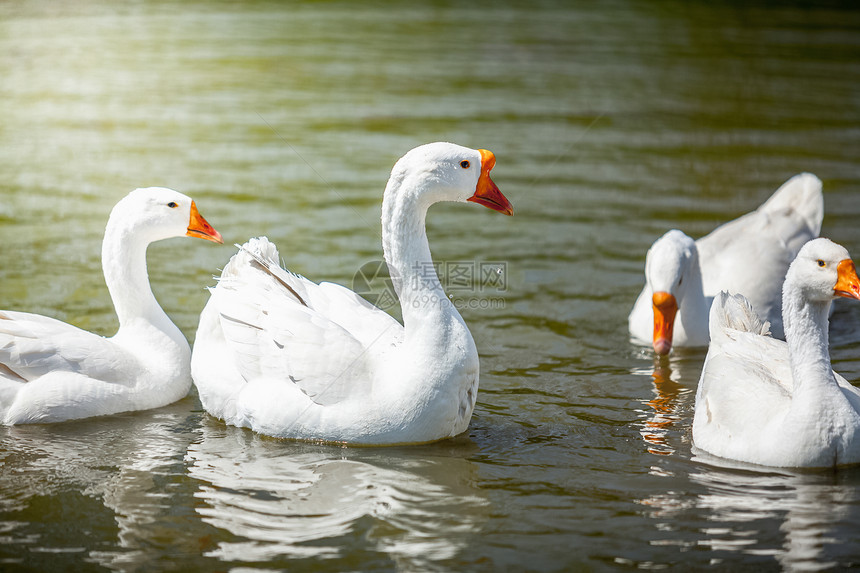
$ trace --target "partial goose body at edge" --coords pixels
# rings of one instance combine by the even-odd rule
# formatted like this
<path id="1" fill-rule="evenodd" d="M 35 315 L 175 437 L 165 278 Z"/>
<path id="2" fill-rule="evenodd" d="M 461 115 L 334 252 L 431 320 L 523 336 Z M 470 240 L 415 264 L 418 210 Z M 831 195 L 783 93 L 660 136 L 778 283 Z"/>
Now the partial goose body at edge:
<path id="1" fill-rule="evenodd" d="M 105 279 L 120 320 L 120 329 L 113 338 L 105 338 L 51 318 L 22 312 L 0 311 L 0 423 L 9 424 L 57 422 L 162 406 L 182 398 L 190 387 L 190 348 L 184 337 L 159 306 L 151 291 L 146 270 L 146 246 L 153 241 L 176 236 L 189 235 L 220 242 L 220 235 L 199 214 L 192 200 L 180 193 L 162 187 L 135 190 L 114 207 L 105 232 L 102 257 Z"/>
<path id="2" fill-rule="evenodd" d="M 803 247 L 787 276 L 784 289 L 784 308 L 787 342 L 774 339 L 767 334 L 767 322 L 761 321 L 744 296 L 721 293 L 716 297 L 710 313 L 711 340 L 697 391 L 693 428 L 695 449 L 720 458 L 773 467 L 832 467 L 860 462 L 860 391 L 832 370 L 829 358 L 827 330 L 830 301 L 821 296 L 805 294 L 815 288 L 827 292 L 814 282 L 794 268 L 805 262 L 811 276 L 819 268 L 815 260 L 830 252 L 831 259 L 820 259 L 835 267 L 847 256 L 847 251 L 825 239 L 817 239 Z M 860 298 L 860 282 L 851 265 L 853 298 Z M 843 295 L 835 295 L 834 280 L 829 285 L 830 298 Z M 812 260 L 801 260 L 807 253 L 812 253 Z M 810 296 L 818 296 L 818 300 L 808 300 Z"/>

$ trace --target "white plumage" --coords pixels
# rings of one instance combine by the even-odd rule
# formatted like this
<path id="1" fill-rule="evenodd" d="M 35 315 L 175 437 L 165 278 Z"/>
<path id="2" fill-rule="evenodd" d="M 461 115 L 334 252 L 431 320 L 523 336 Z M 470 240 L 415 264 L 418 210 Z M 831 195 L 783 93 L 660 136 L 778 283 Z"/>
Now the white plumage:
<path id="1" fill-rule="evenodd" d="M 860 391 L 831 369 L 828 346 L 828 317 L 832 300 L 839 296 L 860 299 L 860 280 L 846 249 L 826 239 L 815 239 L 803 247 L 787 273 L 783 291 L 783 314 L 786 343 L 767 336 L 767 324 L 761 321 L 744 297 L 722 293 L 715 298 L 710 313 L 711 340 L 697 392 L 692 437 L 697 449 L 721 458 L 769 466 L 792 467 L 827 467 L 860 462 Z"/>
<path id="2" fill-rule="evenodd" d="M 475 403 L 479 372 L 478 354 L 468 328 L 445 294 L 433 269 L 424 223 L 427 209 L 437 201 L 472 201 L 511 215 L 511 206 L 488 176 L 496 160 L 488 150 L 477 151 L 444 142 L 414 148 L 395 164 L 383 198 L 383 249 L 403 310 L 404 326 L 345 287 L 329 283 L 318 284 L 279 268 L 276 248 L 265 238 L 252 239 L 230 260 L 201 315 L 192 360 L 192 373 L 205 410 L 228 423 L 278 437 L 370 444 L 422 443 L 457 435 L 466 429 Z"/>
<path id="3" fill-rule="evenodd" d="M 160 307 L 151 292 L 146 269 L 146 248 L 152 241 L 186 235 L 221 242 L 220 235 L 199 214 L 193 201 L 183 194 L 163 187 L 135 190 L 119 202 L 111 212 L 103 240 L 102 261 L 105 278 L 119 318 L 120 328 L 113 338 L 105 338 L 51 318 L 22 312 L 0 311 L 0 421 L 6 424 L 53 422 L 158 407 L 183 398 L 190 387 L 190 348 L 185 338 Z"/>
<path id="4" fill-rule="evenodd" d="M 708 342 L 708 310 L 715 294 L 722 291 L 745 295 L 758 313 L 770 322 L 775 336 L 783 337 L 781 313 L 781 286 L 787 270 L 802 245 L 819 234 L 823 217 L 823 198 L 821 181 L 813 174 L 805 173 L 793 177 L 784 184 L 758 209 L 719 227 L 706 236 L 694 241 L 680 230 L 670 230 L 653 244 L 646 257 L 646 283 L 629 316 L 629 331 L 636 343 L 652 345 L 658 354 L 667 354 L 673 346 L 705 346 Z"/>

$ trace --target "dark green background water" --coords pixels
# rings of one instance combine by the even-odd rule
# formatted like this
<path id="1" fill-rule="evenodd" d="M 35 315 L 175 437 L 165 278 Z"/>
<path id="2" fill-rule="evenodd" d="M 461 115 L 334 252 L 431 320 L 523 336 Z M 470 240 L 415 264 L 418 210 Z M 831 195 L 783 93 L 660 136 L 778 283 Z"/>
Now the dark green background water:
<path id="1" fill-rule="evenodd" d="M 860 10 L 840 4 L 715 3 L 618 1 L 592 3 L 433 2 L 411 8 L 402 3 L 0 2 L 0 307 L 44 313 L 108 335 L 117 327 L 98 262 L 102 232 L 112 204 L 136 186 L 165 185 L 187 192 L 228 245 L 176 239 L 151 246 L 149 260 L 153 289 L 168 312 L 191 340 L 213 276 L 235 250 L 230 244 L 264 233 L 277 243 L 289 267 L 314 279 L 351 284 L 357 269 L 381 257 L 379 215 L 382 191 L 393 162 L 414 145 L 443 139 L 496 152 L 495 180 L 517 209 L 512 219 L 473 205 L 439 205 L 430 212 L 427 229 L 436 261 L 503 264 L 504 289 L 453 289 L 481 353 L 481 390 L 468 434 L 426 448 L 354 449 L 276 441 L 226 426 L 202 413 L 196 394 L 161 410 L 51 426 L 0 429 L 0 569 L 229 570 L 426 570 L 821 569 L 860 566 L 860 469 L 813 474 L 714 468 L 690 454 L 691 411 L 704 351 L 684 351 L 661 363 L 628 342 L 625 319 L 643 281 L 644 251 L 666 229 L 678 227 L 696 237 L 762 203 L 786 178 L 805 170 L 824 180 L 826 211 L 823 233 L 860 254 Z M 833 315 L 831 341 L 835 367 L 851 381 L 860 381 L 860 305 L 845 303 Z M 503 308 L 479 308 L 492 298 Z"/>

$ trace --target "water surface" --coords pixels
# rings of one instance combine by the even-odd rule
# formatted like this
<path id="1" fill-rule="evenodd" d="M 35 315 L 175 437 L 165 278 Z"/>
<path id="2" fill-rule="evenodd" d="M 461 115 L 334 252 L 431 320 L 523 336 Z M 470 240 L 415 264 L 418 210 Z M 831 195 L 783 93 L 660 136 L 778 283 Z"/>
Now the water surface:
<path id="1" fill-rule="evenodd" d="M 571 8 L 567 3 L 431 3 L 408 9 L 397 3 L 245 3 L 143 2 L 127 5 L 86 1 L 63 5 L 24 1 L 0 6 L 0 307 L 48 314 L 109 336 L 117 325 L 100 271 L 100 241 L 110 206 L 134 187 L 164 184 L 187 193 L 225 238 L 226 246 L 177 239 L 152 245 L 149 252 L 150 277 L 158 299 L 191 341 L 212 279 L 235 249 L 230 245 L 262 233 L 274 240 L 292 271 L 350 286 L 358 269 L 381 258 L 379 212 L 386 177 L 395 160 L 413 146 L 440 139 L 495 151 L 494 179 L 516 208 L 512 219 L 471 204 L 434 206 L 427 221 L 434 258 L 476 280 L 447 283 L 477 341 L 482 371 L 478 406 L 466 435 L 424 447 L 373 449 L 292 443 L 225 426 L 202 412 L 196 393 L 164 409 L 64 424 L 0 429 L 0 562 L 3 568 L 122 570 L 392 570 L 843 569 L 860 564 L 860 472 L 796 472 L 715 466 L 692 455 L 690 439 L 694 394 L 705 350 L 680 351 L 662 362 L 627 340 L 626 317 L 643 281 L 644 251 L 667 229 L 677 227 L 696 237 L 759 205 L 789 176 L 809 170 L 824 180 L 826 211 L 823 233 L 859 254 L 860 12 L 851 6 L 730 2 L 712 6 L 670 1 L 608 2 Z M 840 302 L 832 320 L 831 349 L 835 366 L 848 380 L 860 382 L 860 306 Z M 477 269 L 500 269 L 491 283 Z"/>

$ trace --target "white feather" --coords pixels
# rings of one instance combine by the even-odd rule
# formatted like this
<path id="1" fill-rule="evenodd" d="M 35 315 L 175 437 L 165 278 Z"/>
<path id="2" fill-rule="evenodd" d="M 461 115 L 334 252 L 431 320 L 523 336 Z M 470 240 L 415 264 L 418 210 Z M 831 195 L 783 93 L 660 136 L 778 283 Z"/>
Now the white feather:
<path id="1" fill-rule="evenodd" d="M 151 241 L 186 235 L 191 225 L 192 200 L 184 195 L 163 187 L 135 190 L 113 208 L 105 233 L 102 260 L 106 280 L 119 317 L 120 329 L 113 338 L 105 338 L 51 318 L 27 313 L 0 311 L 0 421 L 6 424 L 53 422 L 158 407 L 183 398 L 190 387 L 190 349 L 184 337 L 159 306 L 151 292 L 146 271 L 145 248 Z"/>
<path id="2" fill-rule="evenodd" d="M 715 300 L 710 315 L 711 340 L 697 391 L 692 437 L 697 448 L 720 458 L 770 466 L 795 467 L 827 467 L 860 462 L 860 391 L 832 370 L 828 353 L 827 331 L 830 302 L 834 298 L 838 264 L 849 257 L 845 249 L 825 239 L 816 239 L 803 247 L 788 272 L 784 288 L 784 313 L 787 343 L 768 336 L 766 323 L 761 321 L 744 298 L 721 293 Z"/>
<path id="3" fill-rule="evenodd" d="M 475 403 L 478 381 L 478 358 L 474 342 L 463 320 L 445 296 L 435 276 L 409 280 L 415 268 L 433 268 L 424 227 L 426 209 L 439 200 L 465 201 L 477 192 L 478 182 L 490 183 L 479 152 L 450 144 L 432 144 L 414 149 L 395 165 L 383 200 L 383 247 L 401 298 L 405 327 L 348 289 L 331 283 L 317 284 L 279 267 L 277 249 L 264 237 L 249 240 L 229 262 L 201 315 L 192 361 L 192 372 L 205 410 L 229 423 L 278 437 L 383 444 L 428 442 L 459 434 L 466 429 Z M 496 201 L 507 202 L 499 193 Z"/>
<path id="4" fill-rule="evenodd" d="M 703 346 L 708 344 L 708 312 L 713 298 L 721 291 L 744 295 L 758 314 L 770 323 L 775 336 L 784 337 L 781 310 L 781 290 L 786 271 L 803 244 L 818 236 L 823 218 L 823 198 L 821 181 L 813 174 L 803 173 L 790 178 L 757 210 L 722 225 L 694 242 L 678 230 L 670 231 L 656 241 L 649 252 L 646 282 L 629 316 L 629 329 L 634 342 L 651 345 L 654 326 L 652 295 L 659 291 L 668 292 L 677 298 L 678 312 L 671 346 Z"/>

